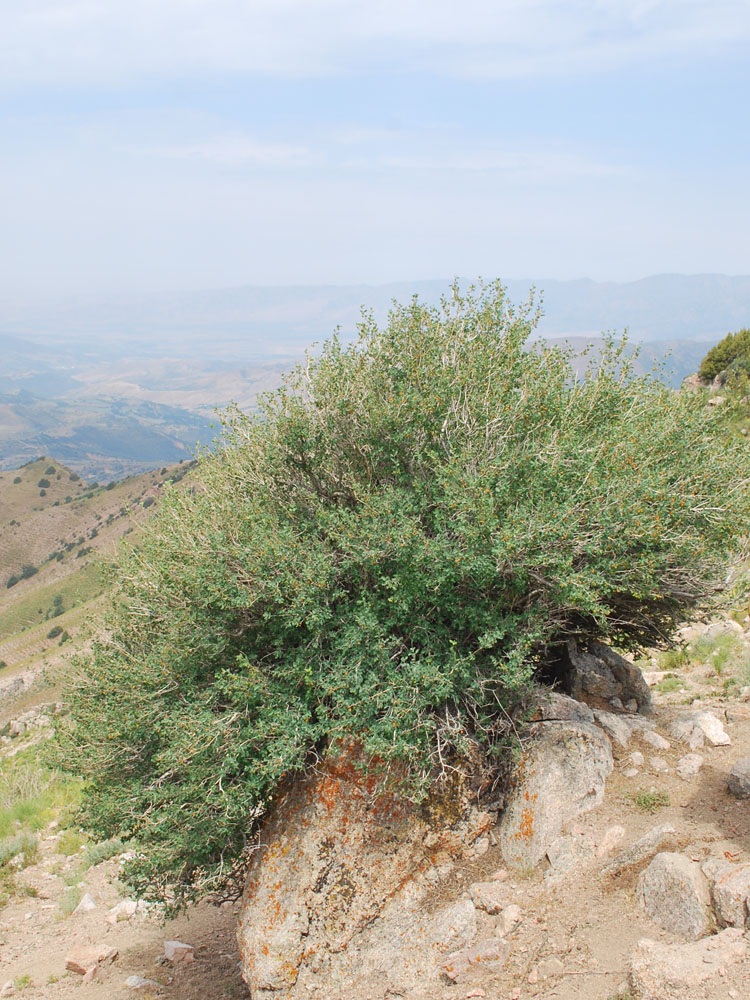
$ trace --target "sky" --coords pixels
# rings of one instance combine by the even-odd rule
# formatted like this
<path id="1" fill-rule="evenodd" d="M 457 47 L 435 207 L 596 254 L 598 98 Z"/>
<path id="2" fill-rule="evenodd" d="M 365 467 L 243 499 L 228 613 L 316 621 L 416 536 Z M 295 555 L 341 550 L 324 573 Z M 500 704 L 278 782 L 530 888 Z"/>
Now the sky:
<path id="1" fill-rule="evenodd" d="M 750 0 L 312 0 L 3 0 L 0 39 L 0 300 L 74 294 L 112 294 L 247 285 L 370 283 L 462 276 L 630 281 L 656 272 L 750 274 L 750 116 Z"/>

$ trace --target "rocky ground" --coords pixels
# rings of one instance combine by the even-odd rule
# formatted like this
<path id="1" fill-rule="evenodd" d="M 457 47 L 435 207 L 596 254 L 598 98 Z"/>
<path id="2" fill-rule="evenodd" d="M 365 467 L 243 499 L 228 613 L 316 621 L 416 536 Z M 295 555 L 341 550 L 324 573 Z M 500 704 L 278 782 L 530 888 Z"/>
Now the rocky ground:
<path id="1" fill-rule="evenodd" d="M 296 995 L 342 998 L 405 996 L 417 1000 L 486 997 L 492 1000 L 624 1000 L 631 997 L 646 1000 L 745 1000 L 750 980 L 750 915 L 750 779 L 735 768 L 739 760 L 750 757 L 750 691 L 731 670 L 746 663 L 750 636 L 729 620 L 708 631 L 702 625 L 684 633 L 684 641 L 698 646 L 699 655 L 672 662 L 657 658 L 644 664 L 653 699 L 652 715 L 634 715 L 594 697 L 596 731 L 608 734 L 612 767 L 600 804 L 571 820 L 546 848 L 541 863 L 520 872 L 508 865 L 500 827 L 483 831 L 460 863 L 448 862 L 427 872 L 420 893 L 418 922 L 442 930 L 433 941 L 432 969 L 423 981 L 374 976 L 345 989 L 311 966 L 295 985 Z M 208 1000 L 249 995 L 241 979 L 235 933 L 238 907 L 195 906 L 186 916 L 164 924 L 157 912 L 132 911 L 117 880 L 122 858 L 117 855 L 86 870 L 75 883 L 77 858 L 61 852 L 59 831 L 50 828 L 41 837 L 37 862 L 18 871 L 17 882 L 34 895 L 16 896 L 0 912 L 0 987 L 3 995 L 94 998 L 156 996 Z M 101 951 L 84 957 L 81 969 L 97 967 L 94 978 L 67 969 L 83 944 Z M 193 947 L 186 960 L 165 959 L 165 942 L 177 940 Z M 68 914 L 71 884 L 82 899 L 88 893 L 96 908 Z M 33 725 L 13 740 L 6 736 L 6 753 L 35 734 Z"/>

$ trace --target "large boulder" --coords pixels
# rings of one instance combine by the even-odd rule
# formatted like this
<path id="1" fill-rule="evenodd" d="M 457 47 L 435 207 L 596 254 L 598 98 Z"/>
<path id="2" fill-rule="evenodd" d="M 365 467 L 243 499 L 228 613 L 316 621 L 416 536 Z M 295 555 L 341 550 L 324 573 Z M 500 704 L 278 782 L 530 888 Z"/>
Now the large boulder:
<path id="1" fill-rule="evenodd" d="M 639 941 L 632 958 L 630 973 L 630 981 L 635 997 L 639 1000 L 664 1000 L 675 995 L 685 996 L 685 991 L 699 986 L 707 980 L 725 974 L 726 966 L 742 960 L 747 956 L 748 947 L 739 928 L 728 928 L 718 934 L 704 938 L 699 941 L 673 945 L 663 944 L 647 939 Z M 705 997 L 711 994 L 700 993 Z"/>
<path id="2" fill-rule="evenodd" d="M 616 698 L 624 705 L 635 701 L 639 712 L 650 712 L 651 694 L 640 668 L 603 644 L 593 641 L 584 646 L 571 638 L 566 644 L 567 684 L 572 696 L 577 699 L 587 696 L 609 702 Z"/>
<path id="3" fill-rule="evenodd" d="M 323 764 L 314 772 L 289 784 L 263 827 L 260 845 L 251 865 L 241 907 L 238 934 L 243 976 L 254 998 L 309 997 L 310 990 L 324 986 L 330 993 L 352 993 L 360 982 L 381 993 L 417 982 L 440 983 L 440 966 L 448 955 L 472 945 L 478 931 L 475 904 L 467 898 L 435 910 L 421 906 L 425 897 L 463 859 L 471 854 L 473 844 L 488 831 L 493 816 L 466 807 L 468 796 L 461 789 L 421 810 L 397 794 L 384 791 L 374 776 L 362 773 L 353 750 Z"/>
<path id="4" fill-rule="evenodd" d="M 518 764 L 514 786 L 510 794 L 499 828 L 500 844 L 505 861 L 517 869 L 531 869 L 543 858 L 566 824 L 580 814 L 593 808 L 602 801 L 606 779 L 613 767 L 611 747 L 606 735 L 598 728 L 584 723 L 544 722 L 535 727 L 533 740 Z"/>
<path id="5" fill-rule="evenodd" d="M 637 892 L 639 900 L 651 919 L 664 929 L 690 940 L 697 940 L 710 932 L 713 925 L 708 882 L 697 863 L 678 853 L 664 852 L 657 854 L 638 880 Z"/>

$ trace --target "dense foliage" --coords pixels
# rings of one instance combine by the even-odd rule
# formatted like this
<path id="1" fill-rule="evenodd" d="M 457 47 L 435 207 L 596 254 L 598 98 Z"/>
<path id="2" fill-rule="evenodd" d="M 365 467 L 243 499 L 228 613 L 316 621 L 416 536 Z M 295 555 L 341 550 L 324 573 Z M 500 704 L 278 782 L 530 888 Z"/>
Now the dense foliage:
<path id="1" fill-rule="evenodd" d="M 700 366 L 699 375 L 703 381 L 712 381 L 716 376 L 728 371 L 735 370 L 745 374 L 750 373 L 750 329 L 743 329 L 733 333 L 729 333 L 707 353 Z"/>
<path id="2" fill-rule="evenodd" d="M 655 380 L 634 376 L 622 348 L 610 342 L 578 381 L 563 350 L 547 346 L 523 349 L 536 320 L 533 303 L 514 311 L 497 284 L 460 296 L 456 289 L 440 308 L 396 305 L 384 330 L 365 315 L 357 344 L 344 346 L 335 338 L 264 400 L 258 417 L 229 414 L 223 452 L 202 459 L 193 490 L 168 492 L 142 544 L 119 558 L 116 593 L 102 632 L 68 692 L 72 713 L 60 736 L 59 760 L 87 778 L 85 820 L 100 836 L 136 837 L 144 851 L 128 871 L 132 886 L 176 899 L 225 885 L 282 778 L 352 735 L 382 764 L 405 762 L 417 796 L 428 779 L 474 742 L 492 754 L 549 648 L 570 636 L 603 636 L 625 648 L 663 641 L 713 581 L 718 560 L 749 525 L 750 503 L 744 484 L 750 469 L 745 443 L 723 440 L 731 405 L 710 409 L 695 394 L 673 392 Z"/>

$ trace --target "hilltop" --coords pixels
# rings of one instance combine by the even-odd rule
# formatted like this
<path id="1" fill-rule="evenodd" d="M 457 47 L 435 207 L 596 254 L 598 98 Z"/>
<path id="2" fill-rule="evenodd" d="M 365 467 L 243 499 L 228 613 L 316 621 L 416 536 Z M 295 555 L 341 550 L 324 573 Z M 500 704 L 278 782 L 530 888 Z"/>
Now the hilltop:
<path id="1" fill-rule="evenodd" d="M 76 646 L 84 623 L 90 620 L 106 587 L 100 564 L 112 556 L 120 540 L 138 530 L 152 515 L 165 485 L 181 482 L 195 463 L 183 462 L 105 485 L 85 482 L 76 472 L 53 458 L 41 457 L 18 469 L 0 472 L 0 662 L 0 723 L 17 707 L 18 697 L 34 701 L 32 688 L 39 684 L 42 671 L 46 670 L 51 684 L 67 653 Z"/>

